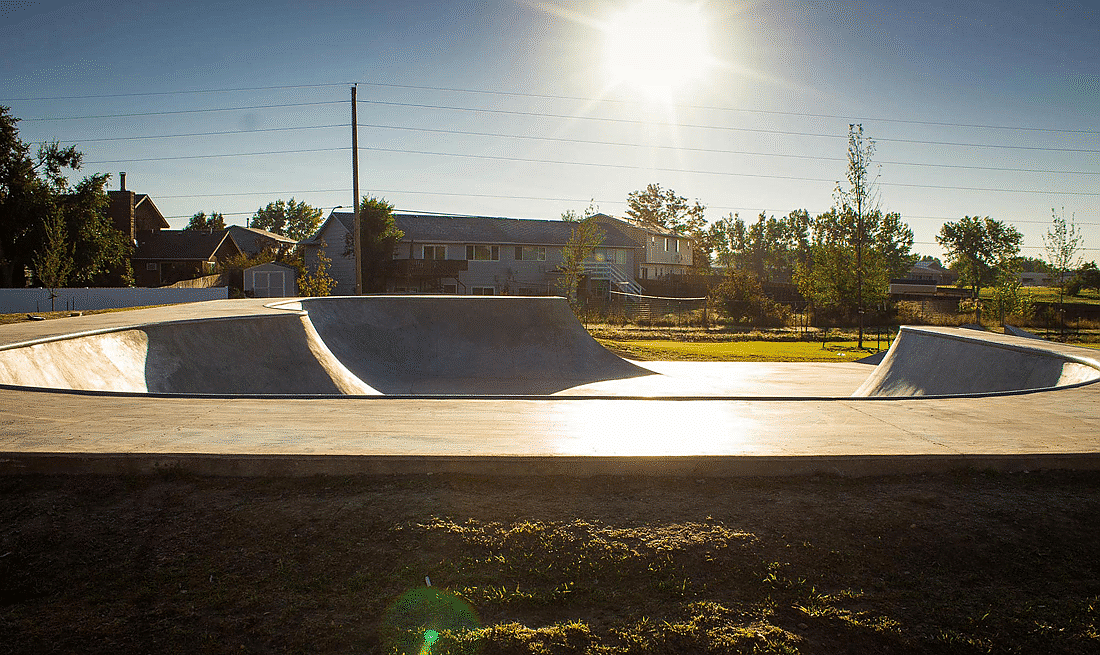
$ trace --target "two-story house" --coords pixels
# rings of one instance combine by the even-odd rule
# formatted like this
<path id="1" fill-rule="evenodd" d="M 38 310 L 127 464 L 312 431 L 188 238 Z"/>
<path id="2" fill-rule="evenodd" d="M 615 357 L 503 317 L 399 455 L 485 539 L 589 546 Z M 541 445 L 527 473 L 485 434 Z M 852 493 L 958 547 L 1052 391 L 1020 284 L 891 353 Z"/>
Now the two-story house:
<path id="1" fill-rule="evenodd" d="M 395 223 L 404 235 L 397 245 L 387 279 L 387 291 L 395 293 L 450 293 L 462 295 L 557 295 L 564 249 L 572 233 L 573 224 L 561 221 L 395 213 Z M 583 293 L 606 295 L 612 290 L 639 290 L 633 278 L 640 249 L 638 243 L 615 224 L 603 225 L 604 238 L 587 262 Z M 355 273 L 352 258 L 344 255 L 348 236 L 353 230 L 354 220 L 352 212 L 333 212 L 312 238 L 302 243 L 307 268 L 314 270 L 321 249 L 331 261 L 329 273 L 336 281 L 335 295 L 354 294 Z"/>
<path id="2" fill-rule="evenodd" d="M 693 265 L 693 255 L 690 239 L 668 228 L 641 222 L 630 218 L 618 218 L 603 214 L 597 214 L 594 218 L 603 226 L 619 230 L 628 236 L 638 246 L 638 254 L 633 274 L 635 278 L 642 281 L 653 280 L 662 280 L 675 276 L 687 275 Z"/>

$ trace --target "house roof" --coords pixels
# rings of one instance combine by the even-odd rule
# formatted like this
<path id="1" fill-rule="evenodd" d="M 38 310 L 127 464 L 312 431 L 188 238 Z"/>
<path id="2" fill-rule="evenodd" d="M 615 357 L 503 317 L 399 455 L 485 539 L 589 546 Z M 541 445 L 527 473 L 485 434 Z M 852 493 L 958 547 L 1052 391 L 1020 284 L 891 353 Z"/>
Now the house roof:
<path id="1" fill-rule="evenodd" d="M 273 241 L 277 244 L 287 246 L 294 245 L 298 242 L 291 238 L 261 229 L 232 225 L 227 228 L 231 238 L 242 251 L 254 255 L 265 249 L 268 244 Z"/>
<path id="2" fill-rule="evenodd" d="M 572 224 L 558 220 L 540 220 L 466 216 L 448 216 L 394 213 L 395 223 L 404 234 L 402 241 L 422 243 L 479 243 L 509 245 L 559 245 L 567 242 L 572 232 Z M 613 225 L 600 224 L 606 235 L 601 247 L 635 248 L 640 246 Z M 333 212 L 310 241 L 315 243 L 330 221 L 337 220 L 349 233 L 353 230 L 354 215 L 350 212 Z"/>
<path id="3" fill-rule="evenodd" d="M 188 230 L 162 230 L 140 233 L 138 245 L 133 256 L 134 260 L 189 261 L 203 261 L 211 259 L 227 239 L 234 249 L 241 251 L 236 243 L 229 239 L 229 230 L 221 230 L 212 232 Z"/>

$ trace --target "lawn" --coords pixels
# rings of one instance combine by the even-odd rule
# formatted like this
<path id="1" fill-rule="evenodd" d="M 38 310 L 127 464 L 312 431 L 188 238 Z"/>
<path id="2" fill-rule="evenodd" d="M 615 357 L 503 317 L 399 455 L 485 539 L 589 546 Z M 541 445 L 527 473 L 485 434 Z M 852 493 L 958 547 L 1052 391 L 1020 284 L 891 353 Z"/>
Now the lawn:
<path id="1" fill-rule="evenodd" d="M 869 653 L 1100 653 L 1100 564 L 1094 545 L 1100 530 L 1100 475 L 1093 473 L 988 474 L 971 472 L 899 478 L 734 479 L 403 476 L 289 479 L 240 479 L 179 477 L 2 477 L 0 485 L 0 653 L 284 653 L 537 653 L 771 653 L 804 654 Z"/>
<path id="2" fill-rule="evenodd" d="M 766 341 L 689 342 L 672 340 L 619 340 L 604 338 L 596 338 L 602 345 L 623 357 L 643 361 L 684 361 L 821 362 L 854 361 L 877 352 L 875 339 L 865 340 L 863 349 L 859 350 L 857 341 L 830 341 L 825 343 L 802 341 Z M 880 343 L 882 350 L 889 348 L 885 340 Z"/>

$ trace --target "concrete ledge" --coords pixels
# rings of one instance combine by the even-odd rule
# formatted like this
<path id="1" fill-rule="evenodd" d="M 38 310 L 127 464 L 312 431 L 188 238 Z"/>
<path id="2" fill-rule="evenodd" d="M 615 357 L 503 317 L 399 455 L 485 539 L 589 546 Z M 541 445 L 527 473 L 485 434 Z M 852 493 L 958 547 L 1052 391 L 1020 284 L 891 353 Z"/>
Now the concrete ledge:
<path id="1" fill-rule="evenodd" d="M 523 477 L 548 475 L 581 476 L 626 475 L 684 477 L 767 477 L 825 475 L 856 477 L 937 473 L 958 470 L 985 470 L 1003 472 L 1046 470 L 1100 470 L 1100 453 L 957 455 L 757 456 L 612 457 L 560 456 L 372 456 L 161 454 L 26 453 L 0 453 L 0 475 L 143 475 L 167 473 L 231 477 L 294 477 L 324 475 L 456 474 Z"/>

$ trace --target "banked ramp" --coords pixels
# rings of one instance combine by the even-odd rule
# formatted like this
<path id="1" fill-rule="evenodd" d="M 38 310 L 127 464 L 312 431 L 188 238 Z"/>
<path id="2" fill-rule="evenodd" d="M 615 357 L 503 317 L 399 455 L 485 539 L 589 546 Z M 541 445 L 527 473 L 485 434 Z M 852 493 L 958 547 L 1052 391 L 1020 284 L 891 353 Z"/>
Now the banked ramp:
<path id="1" fill-rule="evenodd" d="M 368 296 L 305 299 L 272 304 L 280 313 L 154 323 L 70 335 L 10 346 L 0 351 L 0 384 L 53 389 L 162 394 L 268 395 L 370 395 L 387 394 L 544 395 L 584 384 L 653 374 L 610 353 L 587 335 L 563 298 L 545 297 Z"/>
<path id="2" fill-rule="evenodd" d="M 966 329 L 905 326 L 875 370 L 852 396 L 859 397 L 897 397 L 983 395 L 1052 389 L 1092 382 L 1100 379 L 1100 359 L 1095 351 L 1056 343 Z"/>

